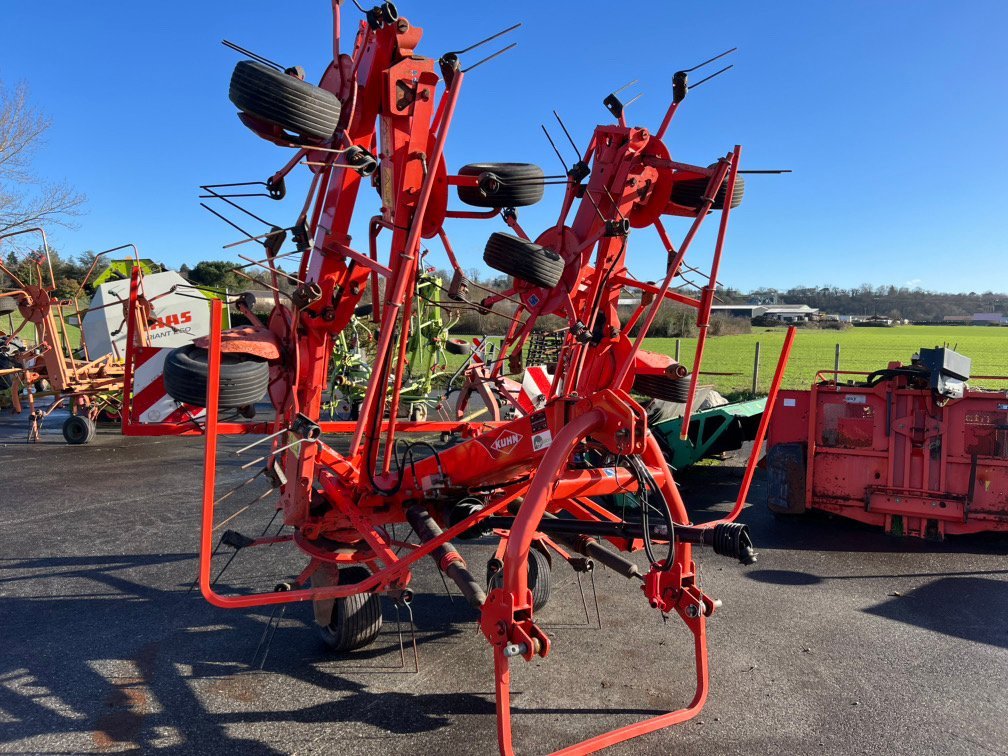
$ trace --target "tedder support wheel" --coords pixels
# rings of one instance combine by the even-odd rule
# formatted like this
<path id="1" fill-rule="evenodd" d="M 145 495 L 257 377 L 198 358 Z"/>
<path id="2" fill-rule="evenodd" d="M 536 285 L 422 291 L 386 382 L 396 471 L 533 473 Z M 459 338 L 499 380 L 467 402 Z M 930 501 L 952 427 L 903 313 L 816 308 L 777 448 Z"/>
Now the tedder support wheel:
<path id="1" fill-rule="evenodd" d="M 449 353 L 459 355 L 467 355 L 471 354 L 473 350 L 473 346 L 468 340 L 456 338 L 448 338 L 445 343 L 445 350 Z"/>
<path id="2" fill-rule="evenodd" d="M 256 404 L 266 393 L 269 381 L 269 366 L 266 361 L 244 354 L 225 354 L 221 355 L 219 390 L 219 406 L 223 408 L 238 408 Z M 165 360 L 163 373 L 165 389 L 168 395 L 179 402 L 196 406 L 206 406 L 208 375 L 208 351 L 191 344 L 176 349 L 169 353 Z"/>
<path id="3" fill-rule="evenodd" d="M 0 355 L 0 371 L 13 369 L 17 369 L 19 366 L 11 359 L 4 355 Z M 13 378 L 15 374 L 4 374 L 0 376 L 0 390 L 6 390 L 11 388 L 13 384 Z M 0 299 L 0 303 L 4 300 Z"/>
<path id="4" fill-rule="evenodd" d="M 699 209 L 709 180 L 705 179 L 691 179 L 677 182 L 672 186 L 671 201 L 677 204 Z M 743 176 L 737 175 L 731 202 L 731 208 L 734 209 L 740 205 L 743 197 L 745 185 Z M 727 192 L 727 177 L 720 187 L 714 199 L 712 209 L 719 210 L 724 209 Z"/>
<path id="5" fill-rule="evenodd" d="M 680 378 L 663 375 L 636 375 L 632 385 L 632 391 L 656 399 L 684 404 L 687 400 L 691 379 L 689 375 Z"/>
<path id="6" fill-rule="evenodd" d="M 80 445 L 88 443 L 94 438 L 96 431 L 95 423 L 89 417 L 82 415 L 71 415 L 64 423 L 62 429 L 63 435 L 67 443 L 73 445 Z"/>
<path id="7" fill-rule="evenodd" d="M 560 282 L 565 266 L 564 260 L 556 253 L 537 244 L 506 233 L 495 232 L 489 238 L 484 251 L 484 260 L 491 268 L 529 283 L 546 288 L 553 288 Z"/>
<path id="8" fill-rule="evenodd" d="M 381 598 L 373 593 L 362 593 L 334 600 L 331 618 L 328 624 L 319 628 L 322 640 L 331 650 L 341 652 L 356 650 L 369 645 L 379 634 L 382 624 Z M 339 569 L 340 583 L 358 583 L 370 577 L 370 573 L 366 568 L 355 566 Z"/>
<path id="9" fill-rule="evenodd" d="M 528 585 L 533 595 L 533 611 L 541 610 L 548 602 L 551 594 L 551 566 L 548 556 L 541 550 L 534 546 L 530 549 L 527 567 Z M 490 589 L 500 588 L 503 584 L 503 570 L 494 571 L 488 566 L 487 584 Z"/>
<path id="10" fill-rule="evenodd" d="M 18 311 L 19 307 L 17 297 L 11 296 L 0 297 L 0 314 L 12 313 Z"/>
<path id="11" fill-rule="evenodd" d="M 459 171 L 459 176 L 481 176 L 480 186 L 457 186 L 458 197 L 462 202 L 471 206 L 489 208 L 519 207 L 534 205 L 542 199 L 544 192 L 544 172 L 539 166 L 527 163 L 477 163 L 463 166 Z"/>
<path id="12" fill-rule="evenodd" d="M 279 126 L 287 131 L 301 136 L 322 139 L 331 138 L 339 123 L 341 104 L 337 96 L 326 90 L 258 62 L 245 60 L 237 64 L 232 75 L 229 92 L 230 99 L 242 112 Z"/>

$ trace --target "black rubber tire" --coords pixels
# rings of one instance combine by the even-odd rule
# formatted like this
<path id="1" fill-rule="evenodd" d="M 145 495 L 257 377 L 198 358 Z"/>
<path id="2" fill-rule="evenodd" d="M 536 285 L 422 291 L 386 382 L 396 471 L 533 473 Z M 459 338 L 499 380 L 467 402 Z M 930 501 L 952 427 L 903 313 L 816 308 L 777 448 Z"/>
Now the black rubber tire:
<path id="1" fill-rule="evenodd" d="M 5 355 L 0 355 L 0 371 L 10 369 L 15 369 L 21 367 L 11 359 Z M 4 375 L 0 375 L 0 391 L 11 389 L 13 385 L 13 379 L 15 374 L 6 374 Z"/>
<path id="2" fill-rule="evenodd" d="M 81 415 L 72 415 L 66 419 L 63 425 L 62 432 L 67 443 L 71 445 L 81 445 L 90 442 L 94 437 L 96 433 L 96 428 L 95 424 L 89 417 Z"/>
<path id="3" fill-rule="evenodd" d="M 319 628 L 321 638 L 328 648 L 337 652 L 345 652 L 360 649 L 372 643 L 379 634 L 382 624 L 381 598 L 375 593 L 362 593 L 334 600 L 331 619 L 328 625 Z M 339 569 L 340 584 L 351 584 L 360 582 L 370 577 L 370 572 L 364 567 L 352 566 Z"/>
<path id="4" fill-rule="evenodd" d="M 354 316 L 360 318 L 366 317 L 370 316 L 373 312 L 373 306 L 370 302 L 356 306 L 354 310 Z"/>
<path id="5" fill-rule="evenodd" d="M 0 314 L 5 314 L 17 312 L 19 308 L 18 303 L 18 297 L 10 296 L 0 297 Z"/>
<path id="6" fill-rule="evenodd" d="M 445 343 L 445 349 L 447 353 L 458 355 L 470 355 L 473 351 L 473 344 L 467 340 L 456 338 L 448 338 Z"/>
<path id="7" fill-rule="evenodd" d="M 230 82 L 229 95 L 231 101 L 243 112 L 276 125 L 293 134 L 319 139 L 330 139 L 335 131 L 339 122 L 341 107 L 338 97 L 326 90 L 258 62 L 245 60 L 236 65 Z"/>
<path id="8" fill-rule="evenodd" d="M 691 179 L 674 183 L 670 200 L 677 204 L 699 209 L 709 180 L 705 179 Z M 731 202 L 732 210 L 741 204 L 744 195 L 745 183 L 743 176 L 737 175 Z M 712 205 L 712 209 L 719 210 L 724 208 L 727 195 L 727 177 L 719 189 Z"/>
<path id="9" fill-rule="evenodd" d="M 501 232 L 496 232 L 491 235 L 486 244 L 483 259 L 493 269 L 535 285 L 551 289 L 558 285 L 563 274 L 565 264 L 563 259 L 556 253 L 532 242 Z"/>
<path id="10" fill-rule="evenodd" d="M 530 548 L 528 563 L 528 585 L 533 595 L 533 610 L 537 611 L 546 606 L 551 595 L 551 567 L 548 556 L 536 547 Z M 503 571 L 491 573 L 488 567 L 487 585 L 489 589 L 501 588 L 503 584 Z"/>
<path id="11" fill-rule="evenodd" d="M 222 354 L 221 359 L 218 401 L 221 408 L 238 408 L 254 404 L 266 396 L 269 380 L 269 364 L 264 360 L 241 354 Z M 191 344 L 173 350 L 165 359 L 163 374 L 166 393 L 178 402 L 201 407 L 206 407 L 208 364 L 208 354 L 206 350 Z"/>
<path id="12" fill-rule="evenodd" d="M 538 165 L 526 163 L 477 163 L 463 166 L 457 175 L 466 176 L 478 176 L 485 173 L 490 173 L 497 177 L 499 183 L 488 193 L 478 186 L 474 187 L 458 186 L 457 191 L 460 200 L 467 205 L 484 208 L 520 207 L 534 205 L 542 199 L 544 192 L 544 172 Z"/>
<path id="13" fill-rule="evenodd" d="M 636 375 L 632 385 L 632 391 L 645 396 L 670 402 L 683 403 L 687 401 L 691 378 L 689 375 L 679 378 L 663 375 Z"/>

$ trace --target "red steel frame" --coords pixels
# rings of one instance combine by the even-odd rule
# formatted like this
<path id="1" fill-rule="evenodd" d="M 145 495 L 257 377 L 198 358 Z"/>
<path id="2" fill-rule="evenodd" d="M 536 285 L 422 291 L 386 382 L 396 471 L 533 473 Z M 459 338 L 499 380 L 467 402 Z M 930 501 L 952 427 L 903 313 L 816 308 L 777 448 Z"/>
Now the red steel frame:
<path id="1" fill-rule="evenodd" d="M 545 515 L 563 513 L 594 524 L 615 518 L 591 499 L 636 488 L 636 480 L 628 470 L 573 468 L 571 454 L 590 443 L 617 455 L 638 455 L 661 490 L 675 524 L 688 525 L 690 519 L 641 407 L 628 394 L 635 372 L 685 375 L 672 360 L 641 352 L 642 339 L 665 299 L 696 307 L 701 331 L 690 394 L 692 404 L 731 204 L 723 208 L 708 283 L 697 300 L 671 288 L 690 246 L 723 184 L 731 198 L 741 157 L 738 146 L 710 169 L 672 161 L 662 138 L 679 103 L 672 103 L 658 133 L 620 123 L 596 127 L 583 161 L 593 166 L 587 186 L 570 177 L 557 223 L 536 240 L 564 257 L 566 268 L 560 285 L 550 291 L 520 282 L 503 295 L 521 300 L 501 353 L 519 354 L 538 316 L 557 313 L 571 325 L 545 406 L 506 422 L 400 422 L 397 416 L 412 297 L 422 238 L 440 237 L 454 268 L 458 268 L 443 226 L 445 218 L 490 218 L 498 212 L 457 212 L 446 209 L 449 185 L 476 185 L 477 178 L 446 174 L 444 148 L 465 75 L 453 54 L 436 62 L 415 53 L 422 31 L 404 19 L 382 25 L 360 24 L 352 54 L 340 54 L 340 3 L 334 0 L 334 57 L 320 85 L 337 95 L 344 106 L 341 127 L 325 150 L 304 146 L 273 179 L 278 180 L 304 159 L 316 175 L 301 217 L 312 239 L 299 268 L 298 279 L 317 288 L 309 305 L 293 311 L 278 304 L 268 323 L 283 356 L 274 362 L 270 395 L 278 414 L 272 423 L 237 426 L 217 421 L 222 343 L 220 302 L 212 302 L 199 582 L 203 595 L 216 606 L 232 608 L 339 598 L 367 591 L 396 593 L 407 588 L 414 563 L 489 517 L 513 511 L 515 516 L 504 550 L 503 587 L 491 591 L 481 609 L 481 627 L 494 649 L 500 753 L 511 754 L 509 658 L 547 656 L 551 641 L 534 622 L 526 569 L 529 551 Z M 218 435 L 243 432 L 279 434 L 272 442 L 284 480 L 277 506 L 294 535 L 256 539 L 257 545 L 291 540 L 311 558 L 291 591 L 224 596 L 211 585 Z M 700 711 L 708 691 L 705 622 L 717 605 L 698 587 L 690 543 L 676 539 L 673 563 L 655 562 L 644 579 L 645 596 L 662 613 L 678 613 L 694 637 L 697 690 L 688 707 L 587 740 L 561 753 L 586 753 L 685 720 Z M 318 423 L 333 335 L 344 328 L 369 287 L 379 329 L 372 378 L 356 423 Z M 485 506 L 421 545 L 396 542 L 385 527 L 404 520 L 405 509 L 421 501 L 435 504 L 477 492 Z M 351 145 L 379 153 L 381 212 L 372 219 L 368 255 L 352 250 L 348 233 L 362 176 L 336 159 Z M 668 254 L 668 272 L 660 285 L 646 284 L 632 277 L 625 266 L 629 228 L 654 227 Z M 391 466 L 397 433 L 457 431 L 464 440 L 397 472 Z M 306 587 L 313 572 L 323 564 L 366 564 L 372 575 L 358 583 Z M 669 201 L 674 180 L 707 178 L 707 190 L 699 208 L 680 207 Z M 340 455 L 321 438 L 298 431 L 308 420 L 324 433 L 351 432 L 349 452 Z M 646 295 L 625 326 L 615 310 L 623 287 L 637 287 Z M 692 218 L 683 242 L 674 247 L 660 219 L 665 214 Z M 390 230 L 388 263 L 378 263 L 376 238 Z M 490 372 L 469 379 L 491 383 L 501 378 L 503 359 Z M 640 541 L 609 538 L 611 544 L 626 551 L 640 548 Z M 267 139 L 283 140 L 246 117 L 244 122 Z M 792 331 L 773 386 L 776 393 L 793 336 Z M 626 336 L 630 323 L 642 324 L 635 341 Z M 526 237 L 516 220 L 504 213 L 513 231 Z M 734 519 L 745 500 L 747 485 L 729 519 Z M 378 276 L 387 279 L 380 305 Z"/>
<path id="2" fill-rule="evenodd" d="M 809 391 L 785 391 L 770 427 L 769 444 L 806 444 L 804 480 L 790 478 L 802 491 L 805 507 L 822 510 L 907 535 L 939 537 L 990 531 L 1008 531 L 1008 391 L 967 388 L 962 398 L 939 402 L 930 389 L 912 387 L 904 375 L 870 387 L 840 381 L 862 379 L 869 374 L 853 371 L 820 370 Z M 976 376 L 972 380 L 1008 380 L 1008 376 Z"/>

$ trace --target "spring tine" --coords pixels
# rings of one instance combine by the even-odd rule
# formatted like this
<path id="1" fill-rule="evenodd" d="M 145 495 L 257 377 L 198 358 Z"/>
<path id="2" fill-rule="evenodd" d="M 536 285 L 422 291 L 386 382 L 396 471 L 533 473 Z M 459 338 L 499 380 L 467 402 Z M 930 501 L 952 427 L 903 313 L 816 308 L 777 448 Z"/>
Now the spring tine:
<path id="1" fill-rule="evenodd" d="M 240 515 L 247 510 L 253 505 L 266 498 L 272 494 L 276 490 L 274 486 L 270 488 L 221 522 L 214 526 L 213 530 L 216 531 Z"/>
<path id="2" fill-rule="evenodd" d="M 241 193 L 219 194 L 213 194 L 198 195 L 199 199 L 218 198 L 222 199 L 227 198 L 241 198 L 264 197 L 270 198 L 270 195 L 265 193 Z"/>
<path id="3" fill-rule="evenodd" d="M 602 214 L 598 205 L 593 196 L 591 190 L 586 189 L 583 196 L 587 197 L 594 208 L 600 220 L 602 220 L 604 224 L 607 220 Z"/>
<path id="4" fill-rule="evenodd" d="M 289 428 L 285 427 L 284 428 L 274 433 L 264 437 L 234 452 L 235 455 L 239 455 L 256 446 L 272 439 L 281 434 L 288 432 Z"/>
<path id="5" fill-rule="evenodd" d="M 201 201 L 200 206 L 207 210 L 217 217 L 243 234 L 248 237 L 246 241 L 258 241 L 250 233 L 226 217 Z"/>
<path id="6" fill-rule="evenodd" d="M 591 624 L 587 603 L 580 575 L 580 572 L 575 572 L 576 579 L 585 614 L 587 626 Z"/>
<path id="7" fill-rule="evenodd" d="M 264 286 L 268 289 L 282 295 L 284 293 L 278 288 L 257 279 L 237 269 L 231 269 L 234 273 L 258 285 Z"/>
<path id="8" fill-rule="evenodd" d="M 197 568 L 197 576 L 194 580 L 190 587 L 187 591 L 187 594 L 191 593 L 196 587 L 198 583 L 199 579 L 199 571 Z M 219 540 L 213 551 L 212 551 L 210 559 L 212 560 L 217 553 L 219 549 L 222 544 L 222 540 Z"/>
<path id="9" fill-rule="evenodd" d="M 243 481 L 214 501 L 215 506 L 221 503 L 245 486 L 253 482 L 259 475 L 263 474 L 265 470 L 261 470 L 251 477 Z"/>
<path id="10" fill-rule="evenodd" d="M 258 497 L 251 502 L 250 501 L 250 506 L 266 498 L 273 493 L 276 489 L 276 487 L 271 487 Z"/>
<path id="11" fill-rule="evenodd" d="M 246 469 L 254 464 L 268 459 L 275 456 L 281 452 L 291 448 L 301 443 L 314 443 L 315 439 L 300 438 L 289 444 L 279 447 L 268 454 L 255 459 L 241 466 L 241 469 Z"/>
<path id="12" fill-rule="evenodd" d="M 210 584 L 211 586 L 215 585 L 240 551 L 240 549 L 235 549 L 225 564 L 218 573 L 216 577 L 212 580 Z"/>
<path id="13" fill-rule="evenodd" d="M 200 188 L 208 191 L 217 188 L 228 188 L 250 186 L 267 186 L 266 182 L 260 181 L 250 181 L 246 182 L 235 182 L 212 184 L 200 185 Z"/>
<path id="14" fill-rule="evenodd" d="M 444 572 L 440 568 L 438 565 L 438 570 L 444 586 L 446 594 L 449 598 L 451 603 L 454 604 L 454 598 L 449 588 L 445 578 Z"/>
<path id="15" fill-rule="evenodd" d="M 613 206 L 622 221 L 624 218 L 622 213 L 619 209 L 618 204 L 613 196 L 607 187 L 603 186 L 603 189 L 611 202 L 612 202 Z"/>
<path id="16" fill-rule="evenodd" d="M 733 63 L 723 68 L 693 84 L 688 85 L 690 89 L 694 89 L 700 85 L 733 68 Z"/>
<path id="17" fill-rule="evenodd" d="M 594 574 L 594 569 L 590 574 L 591 586 L 594 600 L 596 615 L 598 622 L 599 629 L 602 629 L 601 615 L 600 614 L 598 600 L 595 583 Z"/>
<path id="18" fill-rule="evenodd" d="M 626 89 L 634 84 L 638 83 L 637 79 L 631 81 L 619 88 L 612 91 L 612 94 L 617 94 L 625 89 Z"/>
<path id="19" fill-rule="evenodd" d="M 643 92 L 642 92 L 623 104 L 624 110 L 630 105 L 635 102 L 643 96 Z"/>
<path id="20" fill-rule="evenodd" d="M 512 26 L 494 34 L 468 47 L 461 50 L 447 52 L 446 55 L 461 55 L 502 36 L 522 26 L 522 22 L 518 22 Z"/>
<path id="21" fill-rule="evenodd" d="M 259 670 L 263 669 L 271 647 L 274 638 L 277 630 L 284 617 L 286 608 L 286 604 L 280 605 L 280 610 L 276 621 L 273 625 L 273 629 L 270 635 L 263 653 L 263 657 L 259 665 Z"/>
<path id="22" fill-rule="evenodd" d="M 405 603 L 410 625 L 410 629 L 411 641 L 413 649 L 414 659 L 415 673 L 419 674 L 420 671 L 417 646 L 412 608 L 410 603 Z"/>
<path id="23" fill-rule="evenodd" d="M 541 128 L 562 165 L 565 171 L 567 170 L 566 162 L 554 142 L 554 141 L 543 123 L 541 124 Z"/>
<path id="24" fill-rule="evenodd" d="M 403 543 L 408 543 L 410 539 L 414 533 L 414 529 L 413 531 L 412 527 L 403 540 Z M 400 546 L 395 552 L 396 556 L 400 553 L 404 546 Z"/>
<path id="25" fill-rule="evenodd" d="M 253 666 L 266 639 L 268 633 L 273 623 L 274 617 L 280 605 L 274 605 L 268 620 L 264 628 L 263 633 L 253 655 L 249 666 Z"/>
<path id="26" fill-rule="evenodd" d="M 291 273 L 288 273 L 278 268 L 258 262 L 254 264 L 272 273 L 274 272 L 285 277 L 289 280 L 294 281 L 300 284 L 304 285 L 306 282 L 298 278 Z M 239 258 L 252 262 L 252 259 L 238 253 Z"/>
<path id="27" fill-rule="evenodd" d="M 401 668 L 405 669 L 406 665 L 405 659 L 404 642 L 401 627 L 399 605 L 399 601 L 394 599 L 393 603 L 396 615 L 396 625 L 399 641 L 401 664 Z"/>
<path id="28" fill-rule="evenodd" d="M 257 499 L 242 507 L 224 520 L 213 527 L 213 531 L 216 531 L 237 517 L 250 508 L 252 504 L 260 499 Z"/>
<path id="29" fill-rule="evenodd" d="M 703 62 L 692 67 L 682 70 L 682 73 L 688 73 L 698 69 L 711 63 L 736 51 L 739 48 L 736 46 Z"/>
<path id="30" fill-rule="evenodd" d="M 265 536 L 267 532 L 272 525 L 278 515 L 280 514 L 281 510 L 277 509 L 261 533 L 260 538 Z"/>
<path id="31" fill-rule="evenodd" d="M 229 243 L 223 246 L 222 249 L 227 249 L 245 244 L 254 241 L 260 242 L 264 239 L 268 238 L 279 233 L 293 230 L 291 226 L 288 228 L 273 230 L 256 236 L 248 235 L 247 239 Z M 274 258 L 296 254 L 298 253 L 295 251 L 276 255 Z"/>
<path id="32" fill-rule="evenodd" d="M 231 49 L 242 54 L 246 55 L 254 60 L 273 67 L 282 72 L 285 70 L 283 66 L 271 60 L 259 55 L 228 40 L 222 40 L 222 44 Z"/>
<path id="33" fill-rule="evenodd" d="M 579 161 L 583 159 L 578 148 L 561 118 L 558 114 L 556 110 L 552 112 L 565 134 L 573 149 L 574 149 Z"/>
<path id="34" fill-rule="evenodd" d="M 237 204 L 224 195 L 217 193 L 212 190 L 208 190 L 213 197 L 214 198 L 222 200 L 236 209 L 263 224 L 272 228 L 276 228 L 276 225 L 266 220 Z"/>
<path id="35" fill-rule="evenodd" d="M 274 537 L 279 536 L 279 535 L 286 525 L 287 524 L 282 521 L 276 532 Z M 267 544 L 267 548 L 272 547 L 273 543 L 272 541 L 271 543 Z M 281 510 L 278 510 L 278 514 L 279 512 Z"/>
<path id="36" fill-rule="evenodd" d="M 239 270 L 255 266 L 262 266 L 267 263 L 280 259 L 302 254 L 301 250 L 296 249 L 286 252 L 277 254 L 269 258 L 264 258 L 257 260 L 251 261 L 243 265 L 237 266 L 234 270 Z M 263 238 L 274 235 L 281 232 L 271 232 L 262 236 Z M 289 229 L 284 229 L 280 231 L 291 230 Z M 281 269 L 277 268 L 278 272 Z"/>
<path id="37" fill-rule="evenodd" d="M 493 54 L 462 70 L 462 73 L 467 73 L 482 65 L 516 47 L 518 43 L 513 43 Z"/>

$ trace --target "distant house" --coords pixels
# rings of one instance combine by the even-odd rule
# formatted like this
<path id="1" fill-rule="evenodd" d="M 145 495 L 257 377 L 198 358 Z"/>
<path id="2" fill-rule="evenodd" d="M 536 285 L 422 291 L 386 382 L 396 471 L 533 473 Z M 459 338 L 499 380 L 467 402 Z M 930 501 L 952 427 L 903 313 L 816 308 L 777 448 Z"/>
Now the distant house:
<path id="1" fill-rule="evenodd" d="M 973 314 L 971 319 L 973 323 L 979 324 L 1002 325 L 1008 324 L 1008 319 L 1001 313 L 987 312 L 989 313 L 977 313 Z"/>
<path id="2" fill-rule="evenodd" d="M 1001 313 L 984 312 L 986 313 L 977 313 L 970 315 L 950 315 L 943 318 L 944 322 L 965 324 L 982 325 L 1008 325 L 1008 317 Z"/>
<path id="3" fill-rule="evenodd" d="M 810 307 L 804 304 L 790 305 L 747 305 L 715 305 L 711 308 L 713 313 L 720 313 L 737 317 L 743 317 L 751 319 L 764 318 L 790 323 L 799 322 L 805 322 L 818 317 L 819 309 Z"/>

